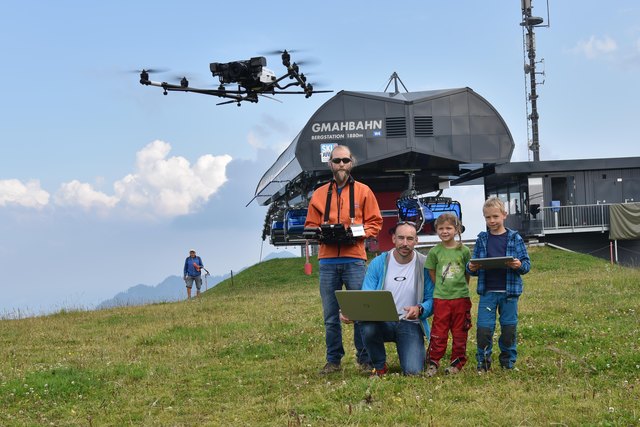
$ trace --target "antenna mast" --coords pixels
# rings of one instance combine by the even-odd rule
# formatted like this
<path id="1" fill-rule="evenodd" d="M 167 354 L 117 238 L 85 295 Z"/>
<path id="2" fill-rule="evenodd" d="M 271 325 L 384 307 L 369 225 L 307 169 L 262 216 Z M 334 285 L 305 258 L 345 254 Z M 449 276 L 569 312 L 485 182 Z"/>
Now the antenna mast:
<path id="1" fill-rule="evenodd" d="M 544 19 L 540 17 L 532 16 L 532 0 L 521 0 L 522 14 L 522 20 L 521 25 L 523 28 L 524 47 L 529 61 L 524 63 L 525 81 L 525 87 L 527 84 L 526 75 L 529 74 L 529 93 L 527 97 L 527 114 L 529 110 L 528 107 L 530 104 L 531 110 L 527 117 L 528 123 L 530 122 L 531 134 L 531 140 L 529 145 L 529 149 L 533 154 L 533 159 L 535 162 L 540 161 L 540 153 L 538 122 L 539 116 L 537 108 L 537 84 L 545 83 L 536 83 L 536 75 L 541 73 L 544 77 L 544 71 L 540 72 L 536 72 L 535 47 L 535 38 L 534 27 L 548 27 L 549 24 L 543 26 Z M 547 12 L 549 11 L 547 0 Z M 540 62 L 544 63 L 544 58 Z"/>
<path id="2" fill-rule="evenodd" d="M 399 94 L 399 90 L 398 83 L 399 82 L 407 93 L 409 92 L 408 90 L 396 72 L 393 72 L 389 79 L 389 80 L 386 87 L 385 86 L 384 92 L 386 92 L 390 85 L 393 80 L 394 84 L 394 90 L 393 95 L 395 95 Z"/>

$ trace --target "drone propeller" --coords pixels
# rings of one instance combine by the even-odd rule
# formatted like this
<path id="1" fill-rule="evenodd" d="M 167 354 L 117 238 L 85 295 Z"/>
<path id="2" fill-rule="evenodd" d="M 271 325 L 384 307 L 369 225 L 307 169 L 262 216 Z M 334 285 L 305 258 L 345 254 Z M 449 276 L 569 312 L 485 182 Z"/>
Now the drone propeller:
<path id="1" fill-rule="evenodd" d="M 315 88 L 319 87 L 321 88 L 329 86 L 324 80 L 315 80 L 311 81 L 307 80 L 307 85 L 311 85 Z"/>
<path id="2" fill-rule="evenodd" d="M 299 66 L 305 66 L 316 65 L 320 63 L 320 61 L 315 59 L 303 59 L 305 60 L 295 61 L 295 63 Z"/>
<path id="3" fill-rule="evenodd" d="M 244 98 L 240 96 L 237 96 L 228 101 L 224 101 L 216 104 L 217 105 L 223 105 L 233 103 L 237 103 L 238 108 L 240 105 L 241 107 L 241 102 L 247 100 L 251 101 L 251 100 L 247 98 Z M 256 101 L 252 101 L 253 102 L 257 102 L 257 99 Z"/>
<path id="4" fill-rule="evenodd" d="M 169 69 L 163 68 L 145 68 L 141 69 L 130 70 L 127 72 L 139 74 L 145 72 L 149 74 L 153 74 L 164 73 L 169 71 Z"/>
<path id="5" fill-rule="evenodd" d="M 291 53 L 299 53 L 303 51 L 304 50 L 292 49 L 279 50 L 275 49 L 277 50 L 272 50 L 260 52 L 260 54 L 265 55 L 280 55 L 286 52 Z"/>

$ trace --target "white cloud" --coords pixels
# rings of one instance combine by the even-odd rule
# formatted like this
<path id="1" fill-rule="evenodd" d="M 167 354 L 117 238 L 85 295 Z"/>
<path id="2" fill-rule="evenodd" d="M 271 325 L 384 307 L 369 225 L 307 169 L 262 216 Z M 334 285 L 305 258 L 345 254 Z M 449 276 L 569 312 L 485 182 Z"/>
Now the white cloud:
<path id="1" fill-rule="evenodd" d="M 61 206 L 79 206 L 88 210 L 92 208 L 112 208 L 118 203 L 118 199 L 113 196 L 109 196 L 101 192 L 94 190 L 90 184 L 82 183 L 76 180 L 67 183 L 63 183 L 54 198 L 56 205 Z"/>
<path id="2" fill-rule="evenodd" d="M 0 206 L 5 206 L 14 205 L 31 208 L 42 208 L 48 204 L 50 196 L 49 193 L 42 189 L 38 180 L 31 180 L 24 184 L 20 181 L 16 179 L 11 179 L 7 180 L 0 180 Z"/>
<path id="3" fill-rule="evenodd" d="M 608 36 L 606 36 L 599 38 L 595 36 L 591 36 L 587 41 L 582 40 L 578 42 L 573 51 L 584 55 L 589 59 L 594 59 L 611 54 L 619 49 L 615 40 Z"/>
<path id="4" fill-rule="evenodd" d="M 227 166 L 232 159 L 229 155 L 214 156 L 209 154 L 199 157 L 193 166 L 185 157 L 176 156 L 170 157 L 171 145 L 156 139 L 137 153 L 135 170 L 113 184 L 114 194 L 110 195 L 95 189 L 93 185 L 75 180 L 61 184 L 54 197 L 55 206 L 104 211 L 123 208 L 129 214 L 138 214 L 148 217 L 171 217 L 193 213 L 213 195 L 227 180 L 226 171 Z M 0 206 L 15 205 L 41 208 L 49 203 L 49 193 L 41 189 L 38 181 L 33 181 L 23 184 L 17 180 L 0 180 Z M 104 179 L 99 177 L 97 182 L 104 185 Z"/>
<path id="5" fill-rule="evenodd" d="M 158 139 L 144 147 L 137 155 L 136 172 L 126 176 L 114 184 L 115 194 L 122 205 L 133 211 L 141 211 L 167 217 L 187 214 L 192 212 L 205 202 L 227 181 L 226 174 L 226 166 L 233 159 L 227 155 L 218 156 L 208 155 L 201 156 L 192 168 L 187 159 L 175 156 L 167 158 L 171 148 L 169 144 Z"/>

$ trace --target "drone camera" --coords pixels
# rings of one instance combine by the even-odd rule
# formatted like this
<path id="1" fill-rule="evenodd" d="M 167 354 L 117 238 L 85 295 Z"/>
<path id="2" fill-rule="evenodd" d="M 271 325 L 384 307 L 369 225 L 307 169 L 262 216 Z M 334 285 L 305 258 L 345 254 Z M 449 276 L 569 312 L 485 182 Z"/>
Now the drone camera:
<path id="1" fill-rule="evenodd" d="M 227 83 L 242 82 L 252 80 L 259 76 L 262 71 L 262 67 L 266 65 L 266 58 L 262 57 L 254 57 L 249 60 L 237 61 L 226 63 L 210 63 L 210 69 L 213 76 L 219 76 L 222 83 Z"/>

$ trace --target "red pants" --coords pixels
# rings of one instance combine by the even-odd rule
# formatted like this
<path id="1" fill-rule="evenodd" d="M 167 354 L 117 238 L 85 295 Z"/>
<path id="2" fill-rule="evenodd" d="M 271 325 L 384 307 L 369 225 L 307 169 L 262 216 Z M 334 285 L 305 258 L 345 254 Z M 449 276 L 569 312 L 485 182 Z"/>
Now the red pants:
<path id="1" fill-rule="evenodd" d="M 452 339 L 451 364 L 459 368 L 463 367 L 467 361 L 466 352 L 466 347 L 468 332 L 471 327 L 471 317 L 470 312 L 472 304 L 470 298 L 461 298 L 450 300 L 438 299 L 434 298 L 433 302 L 434 312 L 427 360 L 438 365 L 446 350 L 449 331 L 451 331 Z"/>

